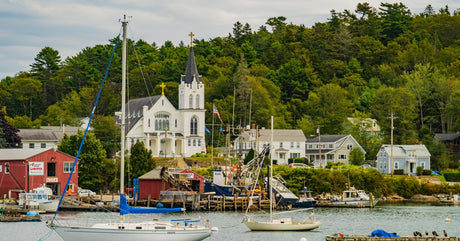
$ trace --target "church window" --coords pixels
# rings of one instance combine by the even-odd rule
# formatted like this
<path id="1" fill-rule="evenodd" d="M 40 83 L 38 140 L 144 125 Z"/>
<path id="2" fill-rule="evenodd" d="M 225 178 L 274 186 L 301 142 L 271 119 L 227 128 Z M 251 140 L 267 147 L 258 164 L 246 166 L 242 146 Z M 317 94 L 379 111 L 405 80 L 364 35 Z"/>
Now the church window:
<path id="1" fill-rule="evenodd" d="M 150 119 L 148 119 L 148 127 L 150 127 Z"/>
<path id="2" fill-rule="evenodd" d="M 194 95 L 190 94 L 189 99 L 189 108 L 193 108 L 193 96 Z"/>
<path id="3" fill-rule="evenodd" d="M 175 118 L 175 128 L 177 128 L 178 122 L 177 118 L 176 120 Z"/>
<path id="4" fill-rule="evenodd" d="M 193 135 L 197 135 L 197 119 L 196 117 L 192 117 L 191 121 L 190 122 L 190 134 Z"/>
<path id="5" fill-rule="evenodd" d="M 192 140 L 188 139 L 188 146 L 191 146 L 191 141 Z"/>
<path id="6" fill-rule="evenodd" d="M 165 131 L 166 127 L 169 131 L 170 128 L 169 123 L 169 115 L 164 113 L 159 113 L 155 115 L 155 130 L 158 131 Z"/>
<path id="7" fill-rule="evenodd" d="M 164 106 L 164 100 L 162 100 L 162 106 Z"/>
<path id="8" fill-rule="evenodd" d="M 198 139 L 198 146 L 201 146 L 201 139 Z M 424 164 L 424 163 L 423 162 L 423 164 Z"/>
<path id="9" fill-rule="evenodd" d="M 200 96 L 198 95 L 196 95 L 196 109 L 199 109 L 200 107 Z"/>
<path id="10" fill-rule="evenodd" d="M 196 146 L 196 141 L 197 140 L 193 139 L 193 146 Z"/>

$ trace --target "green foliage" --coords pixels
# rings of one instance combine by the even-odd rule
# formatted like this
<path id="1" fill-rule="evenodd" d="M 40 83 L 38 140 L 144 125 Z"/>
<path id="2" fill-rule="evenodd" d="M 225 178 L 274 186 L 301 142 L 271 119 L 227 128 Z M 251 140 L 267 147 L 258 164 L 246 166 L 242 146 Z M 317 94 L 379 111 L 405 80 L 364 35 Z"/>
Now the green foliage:
<path id="1" fill-rule="evenodd" d="M 81 152 L 79 156 L 78 168 L 79 174 L 79 186 L 93 190 L 99 190 L 102 186 L 104 178 L 106 174 L 104 169 L 102 169 L 106 154 L 105 150 L 99 140 L 91 133 L 87 133 L 85 140 L 81 149 Z M 60 145 L 58 146 L 58 150 L 76 157 L 82 141 L 84 133 L 79 131 L 77 135 L 67 136 L 69 135 L 64 135 Z"/>
<path id="2" fill-rule="evenodd" d="M 130 156 L 129 160 L 130 168 L 130 174 L 133 178 L 137 178 L 148 172 L 156 167 L 156 164 L 152 156 L 152 151 L 145 148 L 144 143 L 140 142 L 138 142 L 132 146 L 130 150 L 131 155 Z"/>
<path id="3" fill-rule="evenodd" d="M 255 154 L 254 150 L 251 148 L 247 154 L 244 160 L 244 164 L 246 164 L 254 158 L 254 154 Z"/>
<path id="4" fill-rule="evenodd" d="M 364 152 L 360 149 L 358 148 L 354 148 L 350 151 L 349 156 L 349 160 L 350 164 L 359 166 L 363 164 L 364 164 L 365 158 Z"/>
<path id="5" fill-rule="evenodd" d="M 444 176 L 446 181 L 449 182 L 460 182 L 460 172 L 444 172 L 443 175 Z"/>
<path id="6" fill-rule="evenodd" d="M 109 158 L 113 157 L 120 148 L 120 127 L 116 123 L 116 122 L 112 117 L 108 116 L 97 116 L 99 115 L 95 116 L 94 115 L 91 125 L 93 127 L 93 131 L 95 135 L 100 141 L 104 148 L 107 154 L 108 159 Z"/>
<path id="7" fill-rule="evenodd" d="M 394 169 L 393 173 L 395 174 L 393 175 L 404 175 L 404 169 Z"/>
<path id="8" fill-rule="evenodd" d="M 417 176 L 421 176 L 423 173 L 423 167 L 422 166 L 418 166 L 416 169 L 416 174 Z"/>

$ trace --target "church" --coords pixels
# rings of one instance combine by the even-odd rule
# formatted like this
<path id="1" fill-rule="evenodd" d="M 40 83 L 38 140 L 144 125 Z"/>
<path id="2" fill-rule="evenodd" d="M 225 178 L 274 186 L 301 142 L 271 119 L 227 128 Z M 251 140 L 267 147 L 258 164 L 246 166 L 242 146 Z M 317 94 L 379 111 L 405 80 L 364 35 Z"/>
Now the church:
<path id="1" fill-rule="evenodd" d="M 153 157 L 189 157 L 197 153 L 206 153 L 205 136 L 205 128 L 204 85 L 202 81 L 202 77 L 198 74 L 192 43 L 190 47 L 188 59 L 185 72 L 181 77 L 178 94 L 178 108 L 176 109 L 164 94 L 165 83 L 161 83 L 162 90 L 162 94 L 148 97 L 130 100 L 126 106 L 126 145 L 127 149 L 131 148 L 136 142 L 143 142 L 146 148 L 152 151 Z"/>

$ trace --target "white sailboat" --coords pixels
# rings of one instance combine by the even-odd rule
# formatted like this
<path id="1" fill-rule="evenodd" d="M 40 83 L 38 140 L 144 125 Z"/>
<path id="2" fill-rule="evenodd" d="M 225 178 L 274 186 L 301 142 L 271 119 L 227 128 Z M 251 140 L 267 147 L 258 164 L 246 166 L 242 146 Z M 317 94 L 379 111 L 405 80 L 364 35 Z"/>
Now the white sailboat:
<path id="1" fill-rule="evenodd" d="M 251 220 L 246 217 L 242 222 L 252 231 L 301 231 L 312 230 L 317 228 L 321 226 L 321 222 L 312 220 L 308 221 L 298 222 L 294 222 L 291 218 L 287 218 L 273 219 L 273 195 L 272 191 L 273 169 L 273 162 L 271 157 L 270 170 L 270 176 L 268 184 L 269 188 L 270 204 L 270 221 L 259 221 Z M 272 139 L 272 144 L 269 146 L 273 146 L 273 116 L 271 117 Z M 308 218 L 312 219 L 315 216 L 311 213 Z M 266 155 L 262 155 L 262 161 L 265 156 Z M 246 212 L 248 212 L 249 206 Z M 261 156 L 259 154 L 258 158 Z"/>
<path id="2" fill-rule="evenodd" d="M 123 34 L 122 75 L 122 98 L 121 129 L 121 153 L 120 198 L 120 210 L 121 220 L 118 222 L 94 224 L 90 227 L 67 226 L 59 225 L 53 223 L 54 219 L 49 225 L 64 241 L 75 241 L 79 240 L 90 241 L 124 241 L 128 240 L 145 241 L 158 241 L 162 240 L 166 241 L 195 241 L 202 240 L 210 236 L 213 229 L 208 224 L 204 226 L 194 224 L 199 220 L 182 219 L 178 220 L 164 221 L 153 220 L 133 223 L 123 222 L 124 215 L 131 213 L 161 213 L 182 211 L 182 208 L 137 208 L 128 206 L 126 198 L 123 193 L 124 185 L 124 155 L 125 147 L 124 143 L 125 133 L 125 101 L 126 78 L 126 42 L 127 44 L 126 33 L 127 22 L 126 17 L 122 20 Z"/>

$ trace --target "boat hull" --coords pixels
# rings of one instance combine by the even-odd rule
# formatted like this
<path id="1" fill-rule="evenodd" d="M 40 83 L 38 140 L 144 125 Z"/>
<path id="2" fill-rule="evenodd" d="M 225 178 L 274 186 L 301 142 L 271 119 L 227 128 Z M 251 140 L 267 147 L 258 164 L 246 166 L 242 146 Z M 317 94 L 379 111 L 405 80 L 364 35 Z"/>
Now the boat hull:
<path id="1" fill-rule="evenodd" d="M 306 231 L 315 229 L 321 226 L 321 222 L 318 221 L 314 222 L 294 222 L 290 223 L 270 222 L 264 222 L 248 221 L 244 221 L 244 224 L 252 231 Z"/>
<path id="2" fill-rule="evenodd" d="M 312 200 L 310 201 L 302 201 L 296 202 L 293 206 L 293 208 L 312 208 L 316 206 L 317 202 L 316 200 Z"/>
<path id="3" fill-rule="evenodd" d="M 197 241 L 205 239 L 211 235 L 211 229 L 201 230 L 160 230 L 137 230 L 115 229 L 107 229 L 95 228 L 54 226 L 53 228 L 60 237 L 65 241 L 78 241 L 82 240 L 87 241 L 124 241 L 128 240 L 145 241 L 153 241 L 151 240 L 160 241 Z"/>

